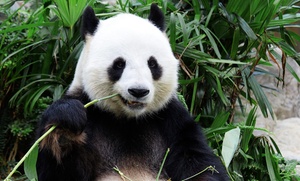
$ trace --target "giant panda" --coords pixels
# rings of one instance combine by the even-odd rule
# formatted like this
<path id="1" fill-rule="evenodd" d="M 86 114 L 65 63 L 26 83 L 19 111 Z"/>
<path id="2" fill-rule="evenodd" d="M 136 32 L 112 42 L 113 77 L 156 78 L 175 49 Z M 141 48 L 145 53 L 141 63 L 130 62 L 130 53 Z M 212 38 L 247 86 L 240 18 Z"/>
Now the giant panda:
<path id="1" fill-rule="evenodd" d="M 158 180 L 167 180 L 178 181 L 193 176 L 190 180 L 218 181 L 223 180 L 228 180 L 227 172 L 220 160 L 209 147 L 199 125 L 195 123 L 186 109 L 178 99 L 176 94 L 177 84 L 178 60 L 174 57 L 165 33 L 165 26 L 164 15 L 157 5 L 152 3 L 148 20 L 129 14 L 120 14 L 105 20 L 98 21 L 92 8 L 87 7 L 82 16 L 82 34 L 85 44 L 78 61 L 73 81 L 63 98 L 53 103 L 43 114 L 38 130 L 38 137 L 47 131 L 51 126 L 56 125 L 56 129 L 41 142 L 39 152 L 37 164 L 37 170 L 39 181 L 121 181 L 125 180 L 142 181 L 156 180 L 160 168 L 163 168 Z M 83 106 L 92 100 L 108 96 L 114 94 L 119 95 L 97 103 L 87 108 Z M 216 170 L 206 170 L 210 165 Z M 165 164 L 161 164 L 166 154 Z M 169 147 L 170 152 L 165 154 Z"/>

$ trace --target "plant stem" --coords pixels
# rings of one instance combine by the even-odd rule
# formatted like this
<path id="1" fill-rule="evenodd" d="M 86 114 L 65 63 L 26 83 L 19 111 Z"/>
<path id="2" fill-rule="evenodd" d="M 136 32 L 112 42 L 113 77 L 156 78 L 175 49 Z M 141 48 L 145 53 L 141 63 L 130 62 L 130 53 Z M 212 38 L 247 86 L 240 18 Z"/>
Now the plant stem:
<path id="1" fill-rule="evenodd" d="M 36 146 L 38 146 L 39 142 L 40 142 L 48 135 L 57 127 L 55 126 L 53 126 L 46 132 L 36 141 L 35 142 L 27 152 L 17 164 L 7 177 L 3 180 L 5 181 L 9 181 L 10 177 L 15 173 L 18 168 L 25 160 Z"/>
<path id="2" fill-rule="evenodd" d="M 167 157 L 170 151 L 170 148 L 168 148 L 166 152 L 163 160 L 160 168 L 156 178 L 156 181 L 158 181 L 162 171 L 164 165 Z"/>
<path id="3" fill-rule="evenodd" d="M 118 167 L 114 167 L 113 169 L 117 172 L 118 172 L 118 173 L 123 180 L 128 179 L 126 180 L 133 181 L 133 180 L 128 177 L 129 176 L 124 175 L 124 173 L 119 170 Z"/>
<path id="4" fill-rule="evenodd" d="M 194 175 L 191 176 L 187 178 L 182 180 L 182 181 L 186 181 L 191 179 L 203 173 L 208 170 L 212 170 L 210 171 L 219 173 L 213 166 L 209 166 L 207 167 L 203 170 L 199 172 Z"/>
<path id="5" fill-rule="evenodd" d="M 10 173 L 4 180 L 5 181 L 9 181 L 10 178 L 16 171 L 29 155 L 36 146 L 47 136 L 56 128 L 56 125 L 54 125 L 37 140 L 35 142 L 27 152 L 17 164 Z M 100 101 L 114 97 L 118 95 L 119 94 L 114 94 L 109 96 L 108 96 L 98 99 L 96 99 L 84 105 L 84 108 L 86 108 Z"/>
<path id="6" fill-rule="evenodd" d="M 119 94 L 113 94 L 99 99 L 96 99 L 84 105 L 85 109 L 86 108 L 100 101 L 105 100 L 116 96 Z"/>

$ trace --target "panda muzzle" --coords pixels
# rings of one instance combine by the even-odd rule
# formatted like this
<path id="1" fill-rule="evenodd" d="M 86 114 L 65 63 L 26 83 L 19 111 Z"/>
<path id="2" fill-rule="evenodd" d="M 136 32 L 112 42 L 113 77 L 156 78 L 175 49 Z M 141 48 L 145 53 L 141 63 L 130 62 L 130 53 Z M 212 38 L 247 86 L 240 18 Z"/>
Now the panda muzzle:
<path id="1" fill-rule="evenodd" d="M 131 108 L 135 109 L 139 109 L 145 107 L 145 103 L 140 102 L 136 101 L 127 100 L 122 97 L 121 98 L 122 100 L 125 105 Z"/>

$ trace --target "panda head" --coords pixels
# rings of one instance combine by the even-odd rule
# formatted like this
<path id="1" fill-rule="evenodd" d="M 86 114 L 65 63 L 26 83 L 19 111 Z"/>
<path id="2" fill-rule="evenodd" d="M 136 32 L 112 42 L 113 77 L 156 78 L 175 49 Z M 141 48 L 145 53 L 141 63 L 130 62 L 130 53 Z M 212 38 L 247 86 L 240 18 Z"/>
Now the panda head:
<path id="1" fill-rule="evenodd" d="M 68 91 L 69 94 L 75 94 L 76 91 L 83 90 L 89 97 L 92 100 L 96 99 L 117 93 L 119 96 L 98 103 L 98 106 L 120 117 L 137 117 L 146 115 L 162 109 L 176 93 L 177 85 L 177 76 L 178 62 L 172 52 L 167 38 L 164 33 L 165 27 L 163 14 L 157 6 L 153 4 L 151 7 L 148 19 L 144 19 L 130 14 L 120 14 L 114 17 L 104 20 L 99 21 L 96 17 L 92 8 L 88 7 L 85 11 L 83 15 L 82 36 L 84 37 L 85 44 L 76 68 L 74 79 Z"/>

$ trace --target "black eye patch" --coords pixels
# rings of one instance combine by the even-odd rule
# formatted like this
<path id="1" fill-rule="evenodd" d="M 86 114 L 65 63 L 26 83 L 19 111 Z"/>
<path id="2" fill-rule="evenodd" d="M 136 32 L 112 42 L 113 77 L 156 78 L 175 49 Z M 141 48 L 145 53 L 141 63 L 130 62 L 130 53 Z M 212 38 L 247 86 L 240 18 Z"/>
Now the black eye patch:
<path id="1" fill-rule="evenodd" d="M 121 57 L 119 57 L 115 59 L 112 65 L 108 68 L 107 72 L 108 72 L 109 79 L 114 82 L 118 81 L 121 77 L 124 69 L 126 66 L 126 61 Z"/>
<path id="2" fill-rule="evenodd" d="M 162 75 L 162 68 L 158 63 L 155 57 L 151 56 L 148 60 L 148 66 L 151 71 L 152 75 L 152 77 L 154 80 L 158 80 Z"/>

